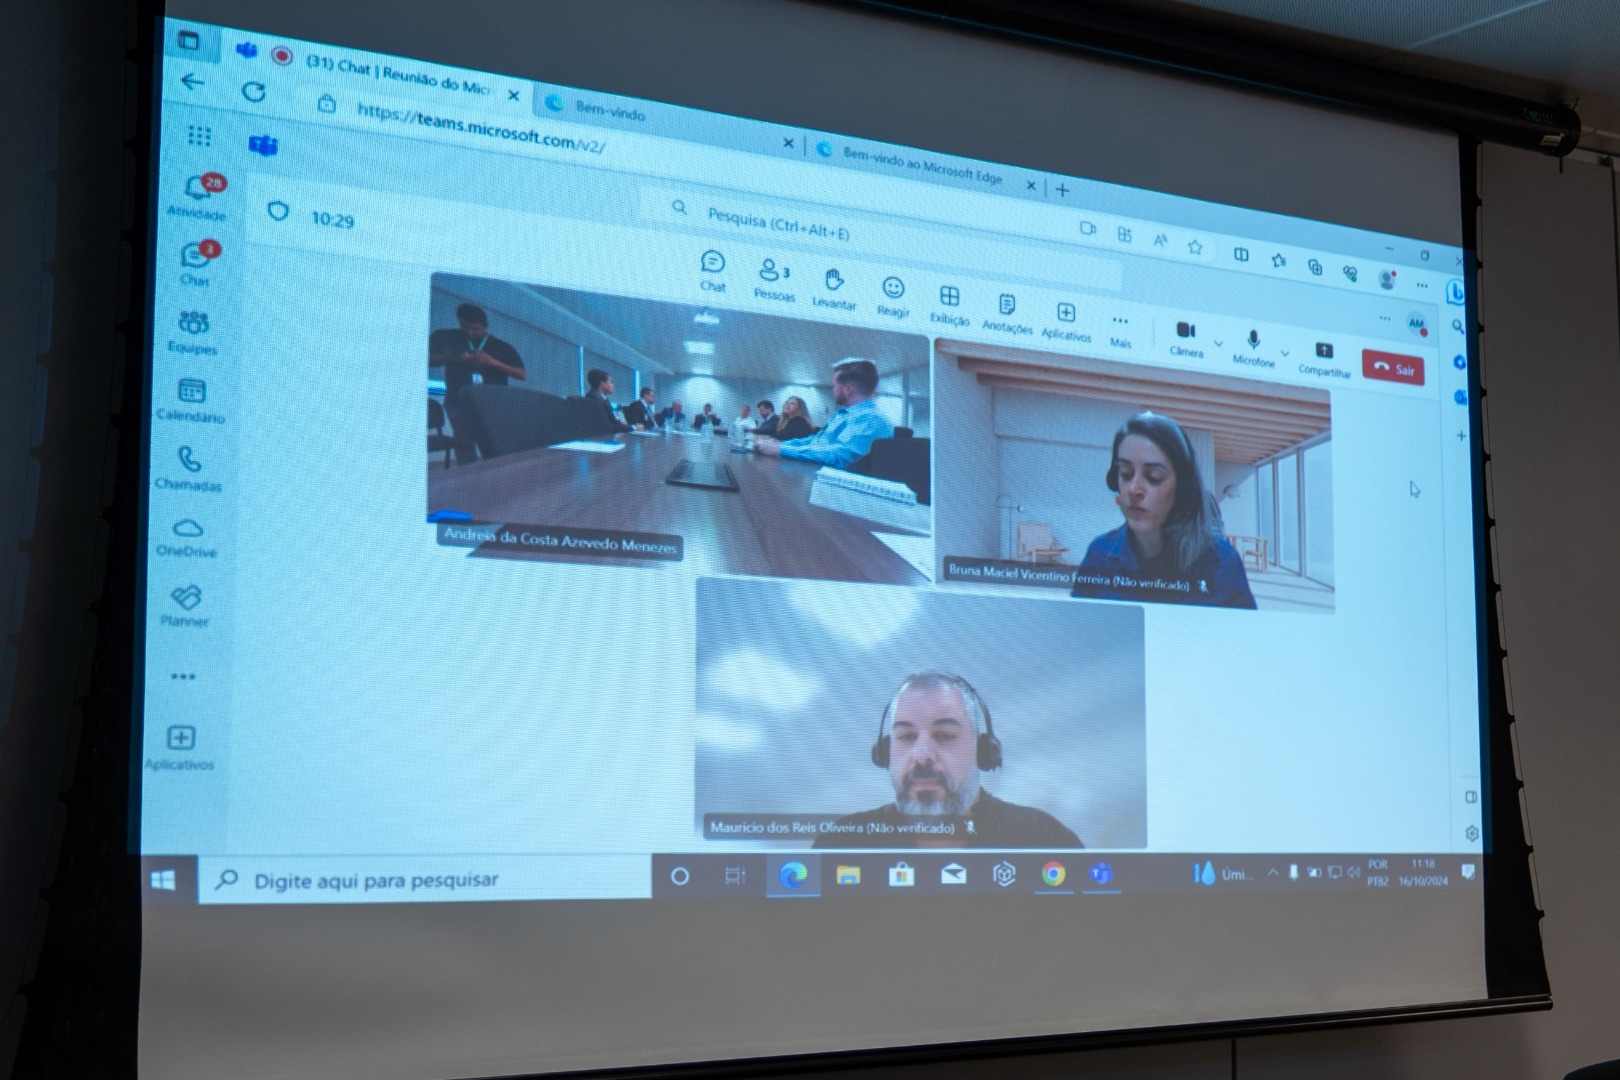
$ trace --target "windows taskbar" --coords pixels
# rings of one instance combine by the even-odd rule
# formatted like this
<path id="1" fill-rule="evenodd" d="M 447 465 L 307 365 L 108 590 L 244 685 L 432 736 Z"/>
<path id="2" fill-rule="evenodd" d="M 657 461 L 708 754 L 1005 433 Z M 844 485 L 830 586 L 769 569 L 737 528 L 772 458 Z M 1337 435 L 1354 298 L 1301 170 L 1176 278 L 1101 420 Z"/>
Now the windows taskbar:
<path id="1" fill-rule="evenodd" d="M 1097 897 L 1167 892 L 1465 889 L 1481 887 L 1484 858 L 1479 854 L 1236 854 L 918 849 L 844 851 L 554 854 L 241 856 L 145 854 L 140 858 L 143 900 L 147 904 L 217 905 L 402 903 L 504 901 L 764 898 L 775 899 L 845 896 L 956 894 Z"/>

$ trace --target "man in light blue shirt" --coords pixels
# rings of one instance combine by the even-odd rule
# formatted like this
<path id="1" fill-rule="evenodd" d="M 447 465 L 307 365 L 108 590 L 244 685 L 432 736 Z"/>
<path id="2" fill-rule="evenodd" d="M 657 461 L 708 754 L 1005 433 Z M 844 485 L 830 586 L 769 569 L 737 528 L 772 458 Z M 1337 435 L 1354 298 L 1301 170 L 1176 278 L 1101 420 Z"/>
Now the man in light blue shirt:
<path id="1" fill-rule="evenodd" d="M 762 436 L 755 437 L 755 447 L 761 454 L 812 461 L 839 469 L 846 469 L 867 454 L 876 439 L 893 437 L 893 425 L 879 413 L 876 399 L 878 380 L 877 367 L 868 360 L 852 357 L 842 361 L 834 367 L 833 397 L 838 408 L 825 428 L 811 436 L 784 441 Z"/>

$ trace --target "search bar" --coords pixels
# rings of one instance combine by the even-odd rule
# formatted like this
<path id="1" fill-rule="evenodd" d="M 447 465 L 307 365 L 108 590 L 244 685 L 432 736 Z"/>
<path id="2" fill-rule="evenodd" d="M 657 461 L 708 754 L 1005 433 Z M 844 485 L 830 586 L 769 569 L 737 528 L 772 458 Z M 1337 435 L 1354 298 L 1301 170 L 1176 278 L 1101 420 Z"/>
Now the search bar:
<path id="1" fill-rule="evenodd" d="M 412 902 L 461 902 L 481 900 L 644 898 L 650 894 L 649 861 L 646 855 L 494 855 L 474 856 L 200 856 L 197 861 L 198 902 L 211 905 Z"/>
<path id="2" fill-rule="evenodd" d="M 685 227 L 761 242 L 782 241 L 868 257 L 929 261 L 977 275 L 1005 274 L 1052 281 L 1063 286 L 1117 292 L 1122 288 L 1122 270 L 1118 260 L 1088 254 L 1059 252 L 1048 247 L 958 235 L 950 231 L 870 220 L 832 208 L 814 207 L 789 201 L 707 194 L 700 190 L 661 185 L 642 185 L 639 191 L 640 220 L 661 225 Z"/>

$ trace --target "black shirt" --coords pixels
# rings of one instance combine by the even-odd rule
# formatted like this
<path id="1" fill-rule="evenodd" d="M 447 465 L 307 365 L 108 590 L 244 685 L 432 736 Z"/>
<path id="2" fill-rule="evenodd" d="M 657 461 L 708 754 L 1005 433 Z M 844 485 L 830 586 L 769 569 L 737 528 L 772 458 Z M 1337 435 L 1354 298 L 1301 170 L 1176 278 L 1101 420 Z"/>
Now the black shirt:
<path id="1" fill-rule="evenodd" d="M 808 420 L 801 415 L 794 415 L 778 425 L 775 437 L 783 441 L 810 436 L 814 432 Z"/>
<path id="2" fill-rule="evenodd" d="M 898 831 L 905 826 L 954 824 L 951 847 L 966 848 L 1078 849 L 1085 847 L 1076 835 L 1047 812 L 1006 802 L 982 791 L 970 811 L 959 818 L 905 815 L 893 802 L 867 812 L 838 818 L 838 826 L 860 825 L 867 831 L 847 833 L 835 832 L 820 834 L 812 846 L 816 848 L 916 848 L 918 836 L 937 836 L 941 834 Z"/>
<path id="3" fill-rule="evenodd" d="M 457 362 L 457 358 L 466 353 L 482 351 L 497 361 L 520 370 L 525 370 L 522 360 L 513 346 L 491 335 L 486 336 L 480 350 L 478 341 L 472 340 L 459 328 L 445 328 L 431 332 L 429 346 L 431 366 L 443 364 L 447 399 L 455 397 L 462 388 L 472 384 L 475 370 L 483 383 L 501 385 L 509 384 L 509 377 L 502 372 L 476 368 L 470 364 Z"/>

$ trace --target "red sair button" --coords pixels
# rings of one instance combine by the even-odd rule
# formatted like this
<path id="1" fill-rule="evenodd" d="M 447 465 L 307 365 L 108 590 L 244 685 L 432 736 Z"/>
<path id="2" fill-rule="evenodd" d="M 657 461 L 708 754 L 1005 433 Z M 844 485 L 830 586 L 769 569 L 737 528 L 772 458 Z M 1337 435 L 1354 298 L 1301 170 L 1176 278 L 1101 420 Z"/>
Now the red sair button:
<path id="1" fill-rule="evenodd" d="M 1424 360 L 1419 357 L 1365 349 L 1362 354 L 1363 362 L 1363 375 L 1367 378 L 1420 386 L 1424 384 Z"/>

